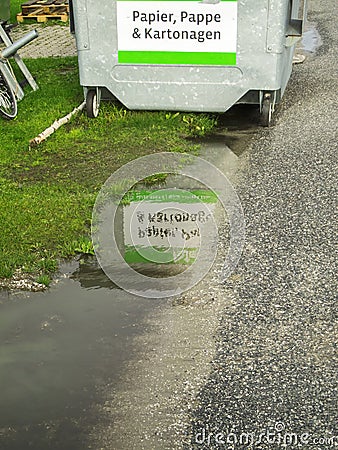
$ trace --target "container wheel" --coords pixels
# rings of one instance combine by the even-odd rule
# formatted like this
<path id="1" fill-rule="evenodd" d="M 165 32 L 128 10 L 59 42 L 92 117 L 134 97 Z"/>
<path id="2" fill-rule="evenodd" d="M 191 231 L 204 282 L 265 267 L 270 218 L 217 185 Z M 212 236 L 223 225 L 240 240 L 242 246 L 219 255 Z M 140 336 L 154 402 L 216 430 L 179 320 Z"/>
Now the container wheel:
<path id="1" fill-rule="evenodd" d="M 269 127 L 270 125 L 274 108 L 273 102 L 271 96 L 265 96 L 262 103 L 261 114 L 260 119 L 261 125 L 265 127 Z"/>
<path id="2" fill-rule="evenodd" d="M 95 118 L 98 117 L 99 111 L 99 105 L 100 107 L 97 91 L 96 89 L 91 89 L 87 92 L 86 101 L 86 110 L 87 116 L 91 118 Z"/>

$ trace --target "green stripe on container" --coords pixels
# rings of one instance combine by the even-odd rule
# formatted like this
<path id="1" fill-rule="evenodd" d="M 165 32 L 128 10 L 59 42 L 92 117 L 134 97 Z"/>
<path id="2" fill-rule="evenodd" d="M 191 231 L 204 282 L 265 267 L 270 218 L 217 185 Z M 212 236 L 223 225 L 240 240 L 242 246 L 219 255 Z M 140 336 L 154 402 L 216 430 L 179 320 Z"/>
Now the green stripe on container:
<path id="1" fill-rule="evenodd" d="M 130 191 L 125 195 L 124 200 L 129 203 L 134 202 L 140 202 L 142 201 L 154 203 L 173 203 L 171 202 L 188 204 L 191 203 L 215 203 L 218 201 L 218 197 L 216 193 L 212 191 L 202 190 L 191 190 L 193 191 L 175 190 L 176 189 L 171 190 L 165 189 L 166 190 L 149 191 L 145 190 L 137 191 Z"/>
<path id="2" fill-rule="evenodd" d="M 178 1 L 183 2 L 188 1 L 192 1 L 196 2 L 201 3 L 201 0 L 161 0 L 162 1 Z M 119 1 L 154 1 L 159 2 L 160 0 L 116 0 Z M 239 0 L 219 0 L 222 2 L 236 2 Z"/>
<path id="3" fill-rule="evenodd" d="M 118 63 L 123 64 L 148 64 L 171 65 L 207 65 L 230 66 L 236 65 L 236 53 L 208 52 L 173 52 L 151 51 L 118 51 Z"/>
<path id="4" fill-rule="evenodd" d="M 197 248 L 174 249 L 176 248 L 167 249 L 165 253 L 163 253 L 163 260 L 160 256 L 161 249 L 157 247 L 142 247 L 142 251 L 140 254 L 137 247 L 126 246 L 124 254 L 124 258 L 127 263 L 153 263 L 153 261 L 157 261 L 157 264 L 182 264 L 189 265 L 195 263 L 198 252 Z M 190 256 L 188 260 L 186 254 L 190 252 L 196 256 Z M 183 251 L 182 256 L 179 254 Z M 177 259 L 175 261 L 175 254 Z"/>

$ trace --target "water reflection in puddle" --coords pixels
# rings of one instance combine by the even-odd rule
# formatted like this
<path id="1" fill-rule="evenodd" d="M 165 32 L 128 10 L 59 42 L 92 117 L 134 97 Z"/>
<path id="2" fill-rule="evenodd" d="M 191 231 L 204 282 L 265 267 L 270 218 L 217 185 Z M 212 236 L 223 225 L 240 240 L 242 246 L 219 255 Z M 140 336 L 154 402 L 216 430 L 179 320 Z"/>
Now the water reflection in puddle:
<path id="1" fill-rule="evenodd" d="M 81 436 L 81 427 L 77 428 L 74 424 L 79 418 L 84 416 L 91 403 L 96 400 L 97 392 L 96 388 L 102 380 L 112 382 L 121 376 L 124 361 L 132 354 L 132 338 L 142 331 L 142 319 L 146 313 L 160 305 L 158 301 L 135 298 L 115 288 L 92 259 L 77 267 L 73 264 L 63 266 L 63 273 L 75 271 L 71 278 L 63 277 L 46 293 L 24 293 L 16 294 L 0 293 L 1 310 L 0 321 L 0 382 L 2 387 L 0 417 L 0 447 L 10 450 L 28 448 L 41 449 L 73 448 L 85 449 Z M 64 445 L 68 438 L 72 441 L 71 447 Z M 30 447 L 22 443 L 31 441 Z M 55 426 L 59 431 L 51 433 Z"/>

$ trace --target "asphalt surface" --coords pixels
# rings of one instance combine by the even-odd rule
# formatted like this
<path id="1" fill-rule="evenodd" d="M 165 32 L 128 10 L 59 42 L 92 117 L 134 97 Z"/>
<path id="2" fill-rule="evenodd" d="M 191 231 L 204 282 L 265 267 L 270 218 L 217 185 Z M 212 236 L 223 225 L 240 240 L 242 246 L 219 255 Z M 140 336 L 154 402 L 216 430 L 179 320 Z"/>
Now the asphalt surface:
<path id="1" fill-rule="evenodd" d="M 249 165 L 237 190 L 245 212 L 247 227 L 246 248 L 237 271 L 239 281 L 224 285 L 224 294 L 233 299 L 224 310 L 222 322 L 217 335 L 217 352 L 208 381 L 198 395 L 198 406 L 191 415 L 191 427 L 188 431 L 191 437 L 189 448 L 262 449 L 288 448 L 327 449 L 338 446 L 337 429 L 337 363 L 335 350 L 336 286 L 335 276 L 336 248 L 337 110 L 335 95 L 337 91 L 337 64 L 334 54 L 337 47 L 337 36 L 333 0 L 314 1 L 310 1 L 308 19 L 316 23 L 323 42 L 315 55 L 309 55 L 303 64 L 295 66 L 292 78 L 272 128 L 262 129 L 254 139 L 250 150 Z"/>

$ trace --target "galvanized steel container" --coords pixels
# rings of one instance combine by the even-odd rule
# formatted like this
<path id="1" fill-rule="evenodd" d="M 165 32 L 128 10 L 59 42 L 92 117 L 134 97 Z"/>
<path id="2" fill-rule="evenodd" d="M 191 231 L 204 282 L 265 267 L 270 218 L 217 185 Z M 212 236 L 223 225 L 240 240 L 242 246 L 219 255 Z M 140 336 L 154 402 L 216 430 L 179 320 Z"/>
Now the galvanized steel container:
<path id="1" fill-rule="evenodd" d="M 80 80 L 87 98 L 87 111 L 90 116 L 97 116 L 101 93 L 111 93 L 128 108 L 142 110 L 163 110 L 213 112 L 224 112 L 236 103 L 251 103 L 260 105 L 264 124 L 269 124 L 275 105 L 282 97 L 291 73 L 294 45 L 301 37 L 306 10 L 306 0 L 166 0 L 162 1 L 150 0 L 73 0 L 73 13 L 79 60 Z"/>

